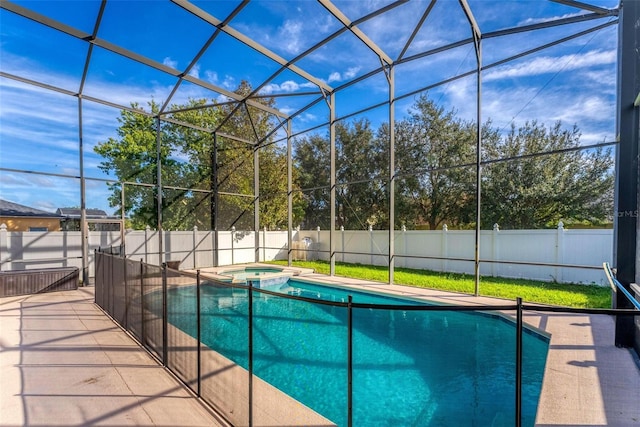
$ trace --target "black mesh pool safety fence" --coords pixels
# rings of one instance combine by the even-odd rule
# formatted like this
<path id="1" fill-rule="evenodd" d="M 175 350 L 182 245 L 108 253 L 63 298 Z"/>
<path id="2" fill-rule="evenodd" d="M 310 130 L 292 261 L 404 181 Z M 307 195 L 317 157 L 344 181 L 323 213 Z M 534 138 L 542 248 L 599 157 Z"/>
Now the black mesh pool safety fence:
<path id="1" fill-rule="evenodd" d="M 567 315 L 637 315 L 635 310 L 574 309 L 505 302 L 500 306 L 436 305 L 390 299 L 380 295 L 365 303 L 354 301 L 346 290 L 343 297 L 324 298 L 312 285 L 308 290 L 283 293 L 242 284 L 220 282 L 194 274 L 146 264 L 106 253 L 96 253 L 96 303 L 208 405 L 234 426 L 301 425 L 325 426 L 380 425 L 520 425 L 533 426 L 535 422 L 549 338 L 525 326 L 522 317 L 557 312 Z M 486 324 L 481 318 L 490 318 L 497 321 Z"/>

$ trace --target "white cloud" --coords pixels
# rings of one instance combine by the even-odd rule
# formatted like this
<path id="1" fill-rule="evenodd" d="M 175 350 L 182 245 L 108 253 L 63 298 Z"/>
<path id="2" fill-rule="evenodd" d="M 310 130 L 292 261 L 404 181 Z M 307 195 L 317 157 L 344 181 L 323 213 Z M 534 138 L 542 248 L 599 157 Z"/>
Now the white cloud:
<path id="1" fill-rule="evenodd" d="M 20 174 L 15 173 L 14 176 L 13 185 L 19 187 L 32 187 L 32 186 L 44 188 L 55 188 L 57 184 L 62 178 L 58 178 L 49 176 L 42 175 Z"/>
<path id="2" fill-rule="evenodd" d="M 567 103 L 571 103 L 573 108 L 568 108 L 558 111 L 556 115 L 557 119 L 565 123 L 572 123 L 590 121 L 600 121 L 608 115 L 612 118 L 615 111 L 615 104 L 603 97 L 595 94 L 591 95 L 587 94 L 579 94 Z"/>
<path id="3" fill-rule="evenodd" d="M 63 207 L 61 206 L 56 206 L 55 204 L 48 200 L 40 200 L 36 202 L 36 206 L 33 206 L 37 209 L 40 209 L 45 211 L 54 212 L 60 207 Z"/>
<path id="4" fill-rule="evenodd" d="M 278 28 L 278 40 L 284 41 L 283 46 L 286 52 L 294 55 L 300 53 L 302 50 L 302 37 L 304 36 L 303 27 L 303 23 L 299 21 L 289 20 L 285 20 L 282 26 Z"/>
<path id="5" fill-rule="evenodd" d="M 606 69 L 604 70 L 584 70 L 581 72 L 581 76 L 600 86 L 601 93 L 606 93 L 610 95 L 616 95 L 617 78 L 617 74 Z"/>
<path id="6" fill-rule="evenodd" d="M 216 85 L 219 83 L 219 79 L 218 75 L 215 71 L 207 70 L 205 72 L 205 80 L 210 83 Z"/>
<path id="7" fill-rule="evenodd" d="M 615 96 L 610 87 L 602 87 L 594 82 L 586 85 L 576 86 L 570 83 L 558 84 L 543 90 L 537 84 L 524 82 L 519 86 L 510 85 L 506 87 L 498 84 L 488 84 L 483 86 L 482 105 L 482 120 L 491 119 L 493 127 L 504 132 L 509 131 L 512 123 L 517 127 L 522 125 L 527 121 L 535 120 L 549 127 L 559 120 L 564 128 L 568 128 L 576 124 L 582 133 L 580 140 L 583 145 L 613 140 L 615 136 Z M 430 93 L 430 97 L 448 110 L 454 108 L 459 118 L 475 121 L 476 117 L 476 80 L 474 76 L 452 82 L 441 88 Z M 599 90 L 588 90 L 591 86 Z M 576 79 L 582 79 L 582 72 Z"/>
<path id="8" fill-rule="evenodd" d="M 332 29 L 335 24 L 335 22 L 332 16 L 328 15 L 322 15 L 320 20 L 314 23 L 315 27 L 320 34 L 328 34 Z"/>
<path id="9" fill-rule="evenodd" d="M 341 73 L 335 71 L 330 74 L 327 80 L 328 83 L 335 82 L 339 82 L 351 79 L 356 76 L 361 67 L 349 67 L 345 72 Z"/>
<path id="10" fill-rule="evenodd" d="M 339 72 L 332 72 L 329 76 L 327 80 L 329 83 L 336 81 L 340 81 L 341 80 L 341 76 Z"/>
<path id="11" fill-rule="evenodd" d="M 540 18 L 528 18 L 518 23 L 516 26 L 531 25 L 539 23 L 543 23 L 548 22 L 579 16 L 584 14 L 584 12 L 575 12 L 577 13 L 565 14 L 560 16 L 556 16 Z"/>
<path id="12" fill-rule="evenodd" d="M 615 105 L 604 96 L 573 92 L 569 87 L 557 88 L 553 91 L 538 97 L 537 88 L 530 87 L 523 90 L 519 90 L 507 96 L 503 93 L 496 93 L 493 101 L 485 109 L 486 116 L 497 119 L 493 122 L 504 130 L 508 130 L 512 121 L 517 127 L 527 120 L 534 119 L 549 126 L 559 120 L 564 127 L 572 127 L 575 123 L 583 133 L 581 140 L 582 144 L 600 142 L 606 137 L 609 141 L 614 139 L 615 113 Z M 521 101 L 527 100 L 528 104 Z M 490 92 L 487 96 L 493 96 Z M 594 134 L 596 139 L 592 139 Z"/>
<path id="13" fill-rule="evenodd" d="M 297 91 L 300 87 L 296 82 L 290 80 L 282 83 L 280 86 L 281 89 L 286 92 L 293 92 Z"/>
<path id="14" fill-rule="evenodd" d="M 316 115 L 309 113 L 304 113 L 299 116 L 299 120 L 304 123 L 314 122 L 318 120 L 318 118 Z"/>
<path id="15" fill-rule="evenodd" d="M 290 80 L 288 80 L 280 84 L 274 83 L 266 84 L 260 91 L 261 95 L 266 95 L 278 93 L 293 93 L 305 88 L 317 88 L 317 86 L 310 82 L 300 83 Z"/>
<path id="16" fill-rule="evenodd" d="M 177 65 L 178 65 L 177 61 L 173 60 L 169 57 L 165 57 L 163 61 L 163 65 L 167 66 L 174 69 L 177 69 Z"/>
<path id="17" fill-rule="evenodd" d="M 279 111 L 287 115 L 289 115 L 297 111 L 297 109 L 289 107 L 283 107 L 279 109 Z"/>
<path id="18" fill-rule="evenodd" d="M 223 103 L 231 101 L 231 99 L 225 95 L 221 94 L 217 96 L 216 101 L 218 103 Z"/>
<path id="19" fill-rule="evenodd" d="M 596 66 L 614 64 L 616 61 L 616 52 L 613 50 L 604 51 L 596 50 L 581 54 L 565 55 L 557 57 L 547 56 L 542 56 L 514 65 L 507 65 L 487 72 L 483 77 L 485 81 L 498 80 L 498 79 L 522 77 L 553 73 L 560 71 L 569 71 Z"/>
<path id="20" fill-rule="evenodd" d="M 3 188 L 6 186 L 14 186 L 22 183 L 22 180 L 21 180 L 17 178 L 18 174 L 9 173 L 5 173 L 3 172 L 0 176 L 0 182 L 3 186 Z"/>
<path id="21" fill-rule="evenodd" d="M 270 83 L 261 88 L 260 93 L 264 95 L 268 95 L 277 92 L 279 89 L 279 85 L 274 83 Z"/>
<path id="22" fill-rule="evenodd" d="M 222 86 L 227 89 L 230 90 L 234 90 L 236 87 L 235 79 L 234 77 L 229 75 L 225 75 L 224 81 L 222 82 Z"/>
<path id="23" fill-rule="evenodd" d="M 351 67 L 344 73 L 343 74 L 343 79 L 346 80 L 350 79 L 356 76 L 357 73 L 360 69 L 360 67 Z"/>
<path id="24" fill-rule="evenodd" d="M 189 72 L 188 74 L 193 77 L 195 78 L 199 78 L 200 69 L 200 65 L 198 64 L 197 64 L 193 66 L 193 67 Z"/>
<path id="25" fill-rule="evenodd" d="M 129 106 L 131 102 L 137 102 L 144 109 L 150 99 L 161 100 L 165 99 L 173 87 L 172 83 L 164 86 L 152 80 L 147 86 L 126 81 L 116 83 L 100 79 L 90 74 L 85 85 L 85 95 L 103 99 L 124 106 Z M 51 71 L 43 70 L 41 65 L 36 63 L 30 63 L 22 58 L 0 51 L 0 56 L 2 56 L 3 66 L 13 74 L 32 80 L 45 83 L 57 87 L 74 91 L 79 90 L 79 81 L 75 76 Z M 23 93 L 39 93 L 49 97 L 55 96 L 73 103 L 78 102 L 67 96 L 18 82 L 11 79 L 2 79 L 1 84 L 3 92 L 6 88 L 17 88 Z M 33 110 L 35 106 L 39 105 L 43 102 L 38 99 L 41 95 L 37 96 L 35 103 L 28 104 L 23 98 L 12 101 L 24 104 L 25 108 Z M 42 112 L 54 120 L 55 112 L 51 111 L 58 103 L 50 103 Z M 2 106 L 8 103 L 3 100 Z"/>

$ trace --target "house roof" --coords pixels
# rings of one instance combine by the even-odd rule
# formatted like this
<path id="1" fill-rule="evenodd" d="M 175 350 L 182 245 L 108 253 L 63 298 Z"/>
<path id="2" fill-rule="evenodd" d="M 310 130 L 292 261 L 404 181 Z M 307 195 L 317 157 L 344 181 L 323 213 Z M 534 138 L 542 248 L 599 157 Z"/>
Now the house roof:
<path id="1" fill-rule="evenodd" d="M 0 199 L 0 216 L 7 217 L 37 217 L 60 218 L 60 214 L 45 211 L 8 201 Z"/>
<path id="2" fill-rule="evenodd" d="M 56 213 L 62 216 L 67 217 L 76 218 L 80 218 L 81 214 L 81 208 L 73 208 L 68 207 L 64 208 L 57 208 Z M 109 218 L 108 214 L 104 210 L 98 209 L 85 209 L 87 218 L 96 218 L 105 219 Z"/>

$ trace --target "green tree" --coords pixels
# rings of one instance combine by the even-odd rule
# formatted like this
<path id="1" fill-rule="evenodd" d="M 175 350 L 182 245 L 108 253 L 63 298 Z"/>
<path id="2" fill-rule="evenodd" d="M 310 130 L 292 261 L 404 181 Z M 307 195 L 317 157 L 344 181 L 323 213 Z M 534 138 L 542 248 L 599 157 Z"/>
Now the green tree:
<path id="1" fill-rule="evenodd" d="M 327 230 L 330 226 L 330 193 L 329 189 L 330 181 L 330 149 L 329 140 L 316 133 L 307 137 L 297 138 L 293 140 L 294 150 L 293 160 L 297 176 L 297 185 L 301 190 L 299 194 L 305 201 L 305 205 L 302 226 L 308 229 L 319 227 Z"/>
<path id="2" fill-rule="evenodd" d="M 120 127 L 116 130 L 118 138 L 110 138 L 106 141 L 98 144 L 94 149 L 97 154 L 101 155 L 104 159 L 98 167 L 106 173 L 112 173 L 122 182 L 143 185 L 125 185 L 125 209 L 129 214 L 129 225 L 135 228 L 143 228 L 147 225 L 157 228 L 157 216 L 155 206 L 156 191 L 151 185 L 155 184 L 157 171 L 156 144 L 156 123 L 152 117 L 123 109 L 118 120 Z M 115 207 L 121 205 L 120 185 L 112 184 L 112 193 L 109 199 L 110 206 Z M 170 166 L 173 162 L 169 157 L 170 152 L 163 143 L 160 155 L 162 163 Z M 150 102 L 149 106 L 152 113 L 157 113 L 159 107 L 155 102 Z M 139 110 L 140 105 L 134 103 L 131 108 Z M 177 169 L 181 165 L 173 164 Z"/>
<path id="3" fill-rule="evenodd" d="M 577 149 L 580 145 L 580 132 L 576 126 L 570 129 L 563 129 L 560 121 L 547 128 L 542 124 L 533 120 L 516 129 L 514 125 L 504 139 L 485 144 L 486 159 L 512 159 L 489 164 L 483 169 L 482 228 L 490 228 L 495 222 L 503 228 L 518 229 L 555 227 L 560 220 L 569 223 L 575 222 L 602 223 L 611 215 L 613 203 L 613 160 L 610 150 L 598 149 L 586 151 Z"/>
<path id="4" fill-rule="evenodd" d="M 383 229 L 388 228 L 388 209 L 386 184 L 388 180 L 388 142 L 374 137 L 374 132 L 368 119 L 360 119 L 349 122 L 341 122 L 336 125 L 336 135 L 337 193 L 336 197 L 338 206 L 336 223 L 337 227 L 343 226 L 347 229 L 367 229 L 371 226 L 375 229 Z"/>
<path id="5" fill-rule="evenodd" d="M 173 105 L 171 109 L 178 111 L 160 121 L 161 161 L 163 196 L 162 216 L 164 229 L 190 229 L 195 225 L 202 229 L 210 229 L 212 222 L 214 178 L 220 191 L 240 195 L 220 195 L 218 211 L 218 229 L 228 229 L 234 226 L 239 229 L 253 229 L 254 183 L 254 151 L 258 150 L 260 161 L 261 195 L 266 195 L 260 202 L 261 223 L 270 227 L 287 227 L 286 199 L 286 155 L 266 138 L 273 125 L 271 116 L 259 108 L 232 104 L 217 104 L 205 99 L 192 100 L 182 105 Z M 147 225 L 157 227 L 156 200 L 156 142 L 157 136 L 156 119 L 145 115 L 122 110 L 116 137 L 98 144 L 94 150 L 104 158 L 99 167 L 105 172 L 114 174 L 118 179 L 133 184 L 125 186 L 125 207 L 132 227 L 142 228 Z M 109 204 L 115 207 L 120 205 L 120 185 L 114 185 Z M 244 96 L 251 94 L 251 87 L 243 81 L 236 92 Z M 152 114 L 158 113 L 159 106 L 153 102 L 149 104 Z M 297 213 L 302 199 L 298 198 L 294 200 Z M 262 99 L 263 104 L 271 106 L 274 100 Z M 224 135 L 231 135 L 244 141 L 239 142 Z M 212 131 L 219 130 L 215 143 Z M 284 210 L 282 204 L 283 193 L 285 199 Z"/>
<path id="6" fill-rule="evenodd" d="M 456 118 L 454 109 L 447 111 L 423 94 L 416 101 L 406 119 L 399 121 L 396 125 L 396 168 L 397 172 L 396 201 L 396 226 L 404 224 L 410 227 L 425 224 L 431 229 L 439 228 L 446 223 L 451 226 L 462 226 L 473 221 L 475 209 L 475 168 L 471 165 L 475 161 L 476 139 L 476 124 Z"/>
<path id="7" fill-rule="evenodd" d="M 336 149 L 336 227 L 343 226 L 348 229 L 366 229 L 370 226 L 377 228 L 387 228 L 388 217 L 386 183 L 388 174 L 386 164 L 388 152 L 376 137 L 369 121 L 365 119 L 349 122 L 337 122 L 335 131 Z M 329 138 L 317 134 L 295 140 L 294 160 L 298 174 L 298 187 L 302 188 L 306 202 L 304 226 L 311 228 L 318 226 L 328 228 L 330 224 L 330 161 Z"/>
<path id="8" fill-rule="evenodd" d="M 536 228 L 554 226 L 559 222 L 600 224 L 606 222 L 612 210 L 613 170 L 610 150 L 580 150 L 580 132 L 576 127 L 566 131 L 559 122 L 548 129 L 534 121 L 510 132 L 504 138 L 489 120 L 482 125 L 482 157 L 485 162 L 482 171 L 481 227 L 486 229 L 497 223 L 504 228 Z M 446 110 L 424 95 L 417 99 L 406 118 L 395 123 L 395 228 L 405 225 L 411 228 L 424 226 L 436 230 L 446 223 L 451 227 L 470 228 L 476 225 L 476 123 L 459 119 L 454 110 Z M 336 125 L 336 225 L 352 229 L 361 229 L 371 225 L 382 228 L 388 227 L 388 156 L 389 126 L 387 122 L 374 132 L 366 119 L 349 123 L 341 122 Z M 299 182 L 307 201 L 305 224 L 311 227 L 318 225 L 326 229 L 330 221 L 329 180 L 329 139 L 315 134 L 296 141 L 295 164 L 299 171 Z"/>

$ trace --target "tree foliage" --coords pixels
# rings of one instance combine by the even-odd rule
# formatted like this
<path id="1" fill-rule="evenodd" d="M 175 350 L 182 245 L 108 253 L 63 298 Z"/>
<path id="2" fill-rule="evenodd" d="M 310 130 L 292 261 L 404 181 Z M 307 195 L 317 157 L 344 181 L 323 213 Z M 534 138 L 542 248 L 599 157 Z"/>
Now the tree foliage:
<path id="1" fill-rule="evenodd" d="M 404 224 L 412 228 L 421 223 L 432 229 L 440 228 L 444 223 L 456 226 L 467 224 L 473 221 L 475 209 L 475 168 L 471 165 L 475 161 L 476 139 L 475 124 L 458 119 L 453 110 L 447 111 L 423 95 L 416 102 L 407 118 L 396 124 L 396 163 L 400 178 L 396 190 L 396 198 L 401 204 L 396 214 L 399 224 Z"/>
<path id="2" fill-rule="evenodd" d="M 190 229 L 196 226 L 201 229 L 212 229 L 212 219 L 217 211 L 217 225 L 219 229 L 237 228 L 247 230 L 254 228 L 254 151 L 258 153 L 261 198 L 259 202 L 261 226 L 280 228 L 287 226 L 286 179 L 286 153 L 275 145 L 266 137 L 272 128 L 272 119 L 268 113 L 255 107 L 232 103 L 218 104 L 205 99 L 191 99 L 183 105 L 172 105 L 171 110 L 177 111 L 165 120 L 161 120 L 158 133 L 156 118 L 126 110 L 121 112 L 117 137 L 98 144 L 94 150 L 104 158 L 99 167 L 105 172 L 114 174 L 120 182 L 125 182 L 125 208 L 129 218 L 129 226 L 134 228 L 157 227 L 156 201 L 157 193 L 157 139 L 160 138 L 160 154 L 162 185 L 162 223 L 164 229 Z M 120 185 L 113 185 L 109 202 L 112 207 L 121 206 Z M 253 90 L 246 82 L 242 82 L 236 91 L 245 97 Z M 294 201 L 294 215 L 300 215 L 302 199 L 298 196 Z M 218 206 L 215 210 L 213 192 L 216 187 L 223 193 L 218 199 Z M 149 103 L 152 116 L 158 114 L 159 106 L 153 101 Z M 269 107 L 273 104 L 273 100 L 268 98 L 260 101 Z M 219 128 L 220 132 L 216 139 L 212 131 Z M 140 105 L 132 104 L 134 110 Z M 241 140 L 229 138 L 225 134 Z"/>
<path id="3" fill-rule="evenodd" d="M 152 117 L 126 110 L 122 110 L 118 121 L 120 125 L 117 131 L 117 138 L 110 138 L 104 142 L 98 144 L 93 150 L 105 159 L 97 166 L 105 172 L 114 174 L 121 182 L 153 185 L 156 181 L 157 167 L 156 140 L 157 134 L 155 121 Z M 125 185 L 125 210 L 130 213 L 135 207 L 135 217 L 131 217 L 128 225 L 136 228 L 148 225 L 155 228 L 157 224 L 157 216 L 155 206 L 156 189 L 152 187 L 131 185 Z M 121 206 L 121 198 L 120 185 L 113 184 L 109 201 L 111 207 Z M 163 164 L 170 163 L 168 159 L 169 151 L 163 143 L 160 157 Z M 160 107 L 152 101 L 149 105 L 151 112 L 156 114 Z M 138 109 L 139 105 L 135 103 L 131 105 L 133 109 Z"/>
<path id="4" fill-rule="evenodd" d="M 575 126 L 571 129 L 563 129 L 560 121 L 548 128 L 533 120 L 516 129 L 514 125 L 506 137 L 487 145 L 487 159 L 514 159 L 490 164 L 483 170 L 482 226 L 489 229 L 495 222 L 503 228 L 541 228 L 558 225 L 558 221 L 602 223 L 612 211 L 613 187 L 612 158 L 609 151 L 598 149 L 580 152 L 580 132 Z"/>
<path id="5" fill-rule="evenodd" d="M 155 118 L 130 111 L 122 111 L 116 137 L 99 144 L 95 149 L 104 159 L 99 168 L 128 183 L 125 187 L 125 205 L 132 227 L 156 226 L 156 142 L 159 137 L 163 196 L 162 216 L 164 229 L 210 228 L 215 211 L 219 229 L 253 229 L 255 156 L 257 150 L 259 162 L 260 226 L 271 229 L 286 228 L 288 199 L 286 150 L 267 137 L 273 128 L 272 118 L 262 110 L 240 103 L 213 104 L 201 98 L 171 109 L 177 111 L 167 120 L 161 120 L 159 132 Z M 482 125 L 481 226 L 486 229 L 497 223 L 503 228 L 541 228 L 555 226 L 557 222 L 602 224 L 606 221 L 612 210 L 613 162 L 610 150 L 581 150 L 579 128 L 565 129 L 559 121 L 548 128 L 534 120 L 502 134 L 488 121 Z M 424 95 L 416 99 L 406 117 L 395 124 L 395 216 L 394 227 L 438 229 L 442 227 L 473 228 L 476 220 L 476 123 L 458 118 L 455 110 L 446 110 Z M 376 130 L 366 118 L 335 123 L 336 169 L 336 226 L 346 229 L 389 228 L 390 124 L 384 123 Z M 293 141 L 293 226 L 329 228 L 331 222 L 330 177 L 330 140 L 327 134 L 310 133 Z M 120 186 L 115 184 L 109 203 L 120 206 Z M 252 90 L 244 81 L 236 91 L 246 97 Z M 217 209 L 212 195 L 216 187 L 220 193 Z M 149 106 L 153 115 L 158 113 L 159 106 L 152 101 Z M 273 100 L 264 98 L 261 102 L 273 107 Z"/>
<path id="6" fill-rule="evenodd" d="M 482 125 L 482 138 L 481 227 L 490 229 L 496 222 L 503 228 L 541 228 L 555 226 L 560 219 L 568 223 L 603 224 L 612 210 L 613 160 L 609 150 L 580 150 L 580 133 L 576 126 L 566 131 L 559 122 L 548 128 L 534 121 L 503 135 L 488 121 Z M 451 227 L 468 228 L 475 227 L 476 213 L 476 123 L 457 118 L 455 110 L 446 111 L 424 95 L 416 100 L 406 118 L 395 122 L 395 227 L 438 229 L 445 224 Z M 382 228 L 388 228 L 388 180 L 389 124 L 384 124 L 374 131 L 365 119 L 349 123 L 336 123 L 337 181 L 336 226 L 354 229 L 366 228 L 366 224 Z M 299 186 L 304 189 L 307 205 L 305 220 L 311 226 L 317 224 L 327 228 L 329 221 L 329 139 L 315 134 L 296 141 L 295 164 L 300 170 Z"/>
<path id="7" fill-rule="evenodd" d="M 367 229 L 370 225 L 380 229 L 386 227 L 388 215 L 386 200 L 386 184 L 388 173 L 384 168 L 387 152 L 380 145 L 380 139 L 376 138 L 368 120 L 363 119 L 350 122 L 340 122 L 336 124 L 335 136 L 336 150 L 336 192 L 337 198 L 336 227 L 342 226 L 346 229 Z M 328 136 L 314 135 L 298 139 L 294 143 L 294 160 L 298 176 L 298 186 L 308 190 L 303 193 L 306 202 L 305 215 L 305 226 L 309 228 L 317 227 L 328 228 L 330 223 L 330 145 Z"/>

